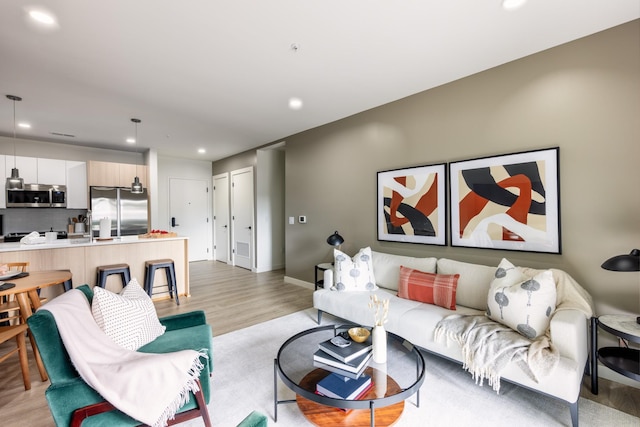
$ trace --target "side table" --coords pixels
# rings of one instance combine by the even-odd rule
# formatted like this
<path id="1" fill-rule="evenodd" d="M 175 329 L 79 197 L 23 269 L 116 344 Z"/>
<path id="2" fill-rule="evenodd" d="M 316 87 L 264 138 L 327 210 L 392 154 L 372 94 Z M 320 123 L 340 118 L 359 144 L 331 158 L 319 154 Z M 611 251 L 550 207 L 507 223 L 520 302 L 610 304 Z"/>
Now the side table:
<path id="1" fill-rule="evenodd" d="M 331 263 L 322 263 L 315 265 L 315 273 L 314 282 L 315 290 L 317 290 L 320 286 L 320 288 L 324 288 L 324 279 L 318 277 L 319 273 L 319 272 L 323 272 L 326 270 L 333 269 L 333 264 Z"/>
<path id="2" fill-rule="evenodd" d="M 636 321 L 636 316 L 628 315 L 602 315 L 601 317 L 591 317 L 591 390 L 593 394 L 598 394 L 598 374 L 597 372 L 598 360 L 605 366 L 620 374 L 640 382 L 640 350 L 623 347 L 608 347 L 598 348 L 597 341 L 597 331 L 598 327 L 620 338 L 636 343 L 640 343 L 640 325 Z"/>

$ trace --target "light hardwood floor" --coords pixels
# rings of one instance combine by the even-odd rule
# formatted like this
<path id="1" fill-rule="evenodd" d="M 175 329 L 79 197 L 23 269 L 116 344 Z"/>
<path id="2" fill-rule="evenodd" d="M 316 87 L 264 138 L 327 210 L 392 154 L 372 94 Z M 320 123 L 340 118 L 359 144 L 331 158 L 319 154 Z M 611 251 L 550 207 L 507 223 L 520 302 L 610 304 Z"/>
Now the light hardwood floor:
<path id="1" fill-rule="evenodd" d="M 156 309 L 160 317 L 175 313 L 196 310 L 204 310 L 215 335 L 220 335 L 304 309 L 312 307 L 312 291 L 299 286 L 285 283 L 283 279 L 284 271 L 278 271 L 255 274 L 243 269 L 230 267 L 223 263 L 204 261 L 190 263 L 191 289 L 192 294 L 190 298 L 180 298 L 180 307 L 170 300 L 156 302 Z M 13 357 L 0 364 L 0 422 L 3 427 L 25 426 L 40 427 L 50 427 L 54 425 L 43 395 L 49 384 L 41 382 L 31 355 L 30 354 L 32 389 L 24 392 L 17 357 Z M 599 396 L 593 396 L 590 391 L 590 377 L 585 377 L 581 396 L 640 417 L 640 390 L 602 379 L 599 383 Z M 4 346 L 0 346 L 1 355 Z"/>

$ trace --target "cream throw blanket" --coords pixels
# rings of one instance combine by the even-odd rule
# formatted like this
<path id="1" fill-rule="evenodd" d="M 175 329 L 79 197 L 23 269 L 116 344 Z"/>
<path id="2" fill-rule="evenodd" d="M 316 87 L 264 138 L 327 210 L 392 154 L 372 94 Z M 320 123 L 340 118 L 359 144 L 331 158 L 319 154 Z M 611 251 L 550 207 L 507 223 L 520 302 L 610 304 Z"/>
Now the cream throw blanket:
<path id="1" fill-rule="evenodd" d="M 500 375 L 505 366 L 513 360 L 535 381 L 551 373 L 559 361 L 559 353 L 551 343 L 549 337 L 549 332 L 532 341 L 509 328 L 484 316 L 474 316 L 450 315 L 438 323 L 434 332 L 434 340 L 438 341 L 446 338 L 458 343 L 462 347 L 463 368 L 471 373 L 477 384 L 482 385 L 485 378 L 497 393 L 500 388 Z M 556 311 L 571 309 L 579 310 L 589 317 L 593 315 L 593 303 L 590 295 L 569 275 L 561 270 L 551 269 L 556 283 L 557 301 Z M 544 270 L 519 267 L 526 276 L 533 277 Z"/>
<path id="2" fill-rule="evenodd" d="M 463 368 L 468 371 L 479 385 L 483 385 L 484 379 L 488 380 L 489 385 L 498 393 L 500 388 L 500 374 L 507 364 L 514 361 L 535 381 L 544 376 L 549 375 L 559 361 L 559 354 L 545 335 L 531 341 L 508 327 L 493 321 L 482 315 L 451 315 L 440 321 L 434 332 L 434 339 L 438 341 L 446 338 L 458 343 L 462 347 Z"/>
<path id="3" fill-rule="evenodd" d="M 124 413 L 145 424 L 155 426 L 166 426 L 168 420 L 173 419 L 177 410 L 189 400 L 189 392 L 199 391 L 196 381 L 203 366 L 199 358 L 206 355 L 193 350 L 187 350 L 162 354 L 149 354 L 128 350 L 118 345 L 105 335 L 93 319 L 90 306 L 82 291 L 73 289 L 47 303 L 42 309 L 49 311 L 53 314 L 63 342 L 76 369 L 85 382 L 99 393 L 102 397 Z"/>

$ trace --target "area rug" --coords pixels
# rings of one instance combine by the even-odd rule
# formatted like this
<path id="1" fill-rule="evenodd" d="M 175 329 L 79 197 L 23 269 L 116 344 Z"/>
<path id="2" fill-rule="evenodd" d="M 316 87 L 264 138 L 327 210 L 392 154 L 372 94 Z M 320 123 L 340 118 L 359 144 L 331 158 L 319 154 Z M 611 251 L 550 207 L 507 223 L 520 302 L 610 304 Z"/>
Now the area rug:
<path id="1" fill-rule="evenodd" d="M 286 339 L 298 332 L 316 326 L 316 310 L 308 309 L 214 338 L 214 369 L 211 381 L 212 393 L 209 409 L 213 426 L 235 427 L 251 411 L 256 410 L 268 416 L 270 426 L 294 427 L 311 425 L 300 412 L 296 403 L 278 405 L 278 423 L 274 422 L 273 384 L 274 370 L 274 359 L 279 348 Z M 467 372 L 462 370 L 460 365 L 425 353 L 427 371 L 425 380 L 420 392 L 420 408 L 415 405 L 415 396 L 409 399 L 396 426 L 445 426 L 540 427 L 571 426 L 568 404 L 504 382 L 498 395 L 488 386 L 478 387 Z M 640 419 L 581 397 L 579 404 L 580 427 L 611 426 L 640 426 Z M 294 399 L 295 395 L 278 379 L 279 399 Z M 195 427 L 204 425 L 200 420 L 193 420 L 182 425 Z M 334 322 L 331 316 L 324 315 L 323 324 Z"/>

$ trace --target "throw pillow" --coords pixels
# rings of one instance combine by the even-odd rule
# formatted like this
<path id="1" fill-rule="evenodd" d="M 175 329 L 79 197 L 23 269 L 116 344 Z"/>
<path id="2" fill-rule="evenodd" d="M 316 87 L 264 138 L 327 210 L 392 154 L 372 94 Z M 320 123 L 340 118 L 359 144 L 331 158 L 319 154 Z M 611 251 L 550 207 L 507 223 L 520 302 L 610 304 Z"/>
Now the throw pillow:
<path id="1" fill-rule="evenodd" d="M 548 269 L 531 278 L 525 276 L 507 260 L 503 260 L 496 271 L 498 277 L 493 282 L 488 295 L 486 313 L 488 317 L 513 329 L 529 339 L 534 339 L 544 334 L 548 328 L 551 315 L 555 310 L 556 304 L 556 287 L 552 272 Z"/>
<path id="2" fill-rule="evenodd" d="M 330 289 L 340 291 L 371 291 L 377 289 L 372 262 L 371 249 L 368 247 L 361 249 L 352 259 L 346 254 L 337 249 L 334 249 L 334 286 Z"/>
<path id="3" fill-rule="evenodd" d="M 440 306 L 452 310 L 456 310 L 456 291 L 459 274 L 446 275 L 423 272 L 402 266 L 400 266 L 398 290 L 398 297 Z"/>
<path id="4" fill-rule="evenodd" d="M 134 277 L 125 287 L 119 295 L 98 286 L 94 287 L 94 295 L 92 305 L 92 312 L 96 322 L 106 335 L 121 346 L 130 350 L 135 350 L 152 341 L 164 333 L 165 327 L 159 321 L 153 303 Z"/>
<path id="5" fill-rule="evenodd" d="M 372 251 L 373 267 L 377 285 L 381 287 L 398 291 L 400 265 L 407 267 L 425 272 L 436 273 L 436 263 L 437 259 L 433 257 L 425 257 L 427 258 L 396 255 Z"/>
<path id="6" fill-rule="evenodd" d="M 437 274 L 460 274 L 457 288 L 456 303 L 463 306 L 485 311 L 487 300 L 487 294 L 495 273 L 495 267 L 458 261 L 444 258 L 440 258 L 437 262 Z"/>

